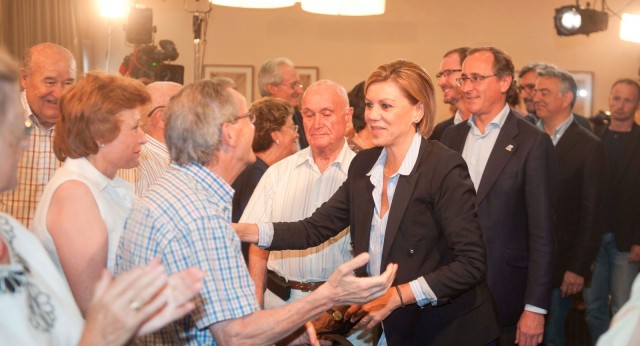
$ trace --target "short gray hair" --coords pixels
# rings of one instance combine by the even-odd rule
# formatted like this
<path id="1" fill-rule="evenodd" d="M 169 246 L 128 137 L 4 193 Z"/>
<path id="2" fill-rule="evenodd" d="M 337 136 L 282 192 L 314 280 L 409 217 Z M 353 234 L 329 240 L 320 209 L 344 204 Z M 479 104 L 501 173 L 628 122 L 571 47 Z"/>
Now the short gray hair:
<path id="1" fill-rule="evenodd" d="M 62 46 L 54 43 L 49 42 L 45 42 L 33 46 L 27 49 L 23 57 L 22 68 L 29 73 L 31 73 L 32 65 L 32 61 L 35 55 L 41 54 L 43 59 L 49 54 L 57 54 L 66 58 L 75 73 L 76 69 L 76 61 L 74 56 L 69 50 Z"/>
<path id="2" fill-rule="evenodd" d="M 540 67 L 536 69 L 538 77 L 550 78 L 557 79 L 560 83 L 560 91 L 564 93 L 571 92 L 573 96 L 571 102 L 570 107 L 572 110 L 574 105 L 575 105 L 577 93 L 577 84 L 575 80 L 572 75 L 568 72 L 564 70 L 558 68 L 553 65 L 548 64 Z"/>
<path id="3" fill-rule="evenodd" d="M 272 84 L 276 85 L 281 83 L 282 77 L 280 70 L 280 65 L 287 65 L 294 68 L 293 62 L 289 59 L 284 57 L 269 60 L 262 65 L 258 73 L 258 86 L 261 96 L 271 96 L 267 88 L 267 85 Z"/>
<path id="4" fill-rule="evenodd" d="M 180 165 L 185 165 L 192 162 L 196 162 L 203 165 L 213 163 L 220 148 L 222 124 L 233 121 L 237 115 L 239 108 L 233 95 L 230 91 L 234 86 L 233 80 L 226 78 L 215 78 L 211 80 L 201 80 L 185 87 L 177 95 L 172 98 L 167 107 L 166 114 L 165 137 L 172 161 Z"/>
<path id="5" fill-rule="evenodd" d="M 543 62 L 534 62 L 536 63 L 531 63 L 525 66 L 519 71 L 518 76 L 520 78 L 521 78 L 528 73 L 531 72 L 537 73 L 537 70 L 541 69 L 550 68 L 556 68 L 558 67 L 554 65 L 549 63 Z"/>

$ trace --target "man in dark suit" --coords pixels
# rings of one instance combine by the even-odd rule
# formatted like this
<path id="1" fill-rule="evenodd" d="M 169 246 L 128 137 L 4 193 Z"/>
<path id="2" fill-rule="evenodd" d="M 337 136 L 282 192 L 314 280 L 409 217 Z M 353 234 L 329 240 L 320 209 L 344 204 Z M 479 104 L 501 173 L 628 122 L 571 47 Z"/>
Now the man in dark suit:
<path id="1" fill-rule="evenodd" d="M 519 95 L 522 100 L 525 107 L 523 111 L 524 117 L 527 120 L 535 124 L 538 119 L 536 112 L 534 100 L 533 101 L 534 95 L 535 84 L 537 77 L 537 71 L 540 69 L 553 68 L 557 68 L 555 65 L 542 62 L 532 63 L 522 67 L 518 75 L 518 87 L 517 87 Z M 585 116 L 573 113 L 574 119 L 580 126 L 590 131 L 593 131 L 590 122 Z"/>
<path id="2" fill-rule="evenodd" d="M 552 298 L 544 334 L 545 345 L 565 345 L 564 325 L 572 303 L 571 296 L 582 291 L 585 283 L 591 276 L 591 267 L 597 254 L 601 235 L 603 217 L 602 212 L 602 203 L 605 184 L 606 163 L 603 144 L 593 133 L 581 127 L 575 120 L 571 110 L 575 102 L 577 87 L 575 80 L 568 72 L 550 66 L 538 69 L 533 98 L 538 118 L 538 126 L 549 135 L 555 146 L 558 162 L 559 183 L 558 190 L 558 202 L 556 210 L 556 232 L 557 258 L 553 280 Z"/>
<path id="3" fill-rule="evenodd" d="M 605 215 L 604 230 L 590 288 L 585 289 L 586 319 L 594 343 L 607 330 L 610 321 L 609 306 L 609 295 L 611 299 L 610 312 L 615 315 L 624 303 L 629 299 L 632 283 L 638 272 L 640 257 L 640 128 L 634 121 L 634 115 L 640 104 L 640 86 L 636 81 L 629 79 L 620 79 L 613 84 L 609 99 L 611 115 L 611 123 L 596 134 L 603 140 L 607 156 L 609 176 L 605 199 Z"/>
<path id="4" fill-rule="evenodd" d="M 443 102 L 456 108 L 456 112 L 454 116 L 439 123 L 435 126 L 429 139 L 440 140 L 446 129 L 451 126 L 467 120 L 470 115 L 464 104 L 464 95 L 456 83 L 456 79 L 461 77 L 462 69 L 462 64 L 467 55 L 469 47 L 462 47 L 448 51 L 444 56 L 440 66 L 440 70 L 436 75 L 437 81 L 443 93 Z"/>
<path id="5" fill-rule="evenodd" d="M 541 343 L 544 329 L 544 316 L 549 308 L 555 252 L 554 229 L 554 216 L 556 177 L 556 159 L 553 145 L 549 137 L 513 112 L 506 103 L 506 94 L 513 82 L 514 68 L 510 57 L 497 48 L 487 47 L 471 49 L 463 64 L 462 77 L 457 81 L 465 94 L 466 105 L 472 115 L 469 121 L 449 128 L 442 138 L 442 143 L 463 154 L 477 193 L 476 204 L 487 252 L 487 280 L 496 304 L 502 331 L 499 343 L 507 345 L 517 342 L 526 345 Z"/>

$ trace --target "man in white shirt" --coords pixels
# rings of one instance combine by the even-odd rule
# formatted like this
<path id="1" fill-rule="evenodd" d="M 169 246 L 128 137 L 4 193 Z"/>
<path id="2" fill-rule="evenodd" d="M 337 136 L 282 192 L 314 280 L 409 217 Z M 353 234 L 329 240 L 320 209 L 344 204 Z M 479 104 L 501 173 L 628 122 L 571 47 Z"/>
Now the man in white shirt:
<path id="1" fill-rule="evenodd" d="M 346 178 L 349 165 L 355 154 L 349 148 L 344 138 L 347 123 L 351 121 L 353 109 L 349 106 L 347 93 L 343 87 L 332 81 L 322 80 L 310 85 L 303 97 L 301 112 L 309 147 L 269 167 L 257 186 L 240 220 L 241 223 L 296 221 L 309 216 L 323 203 L 329 199 Z M 275 308 L 305 296 L 322 284 L 339 265 L 351 259 L 352 253 L 347 228 L 335 237 L 318 246 L 304 250 L 266 251 L 251 245 L 249 264 L 251 274 L 256 284 L 257 295 L 261 303 L 264 292 L 264 308 Z M 284 295 L 277 296 L 273 280 L 267 280 L 267 269 L 275 275 L 285 279 L 291 287 L 289 298 Z M 366 345 L 371 343 L 370 336 L 362 336 L 352 335 L 349 340 L 361 345 L 363 339 L 368 339 Z"/>
<path id="2" fill-rule="evenodd" d="M 442 138 L 442 143 L 461 153 L 468 165 L 470 175 L 477 192 L 476 200 L 479 222 L 483 232 L 487 254 L 487 282 L 495 300 L 502 333 L 498 344 L 510 345 L 515 342 L 525 345 L 534 345 L 542 342 L 544 327 L 544 318 L 550 303 L 555 250 L 554 227 L 554 214 L 557 172 L 555 150 L 549 137 L 510 109 L 506 102 L 506 95 L 513 82 L 514 68 L 510 57 L 499 49 L 493 47 L 471 48 L 463 64 L 462 77 L 457 80 L 465 95 L 466 106 L 472 114 L 468 121 L 448 128 Z"/>

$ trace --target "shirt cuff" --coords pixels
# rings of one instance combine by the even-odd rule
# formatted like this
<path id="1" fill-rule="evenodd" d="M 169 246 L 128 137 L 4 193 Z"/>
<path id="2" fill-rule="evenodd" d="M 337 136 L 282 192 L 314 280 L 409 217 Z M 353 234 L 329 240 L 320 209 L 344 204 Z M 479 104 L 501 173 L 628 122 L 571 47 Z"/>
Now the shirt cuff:
<path id="1" fill-rule="evenodd" d="M 258 228 L 259 232 L 258 237 L 259 235 L 258 243 L 257 245 L 262 249 L 270 247 L 273 239 L 274 231 L 272 223 L 257 223 Z"/>
<path id="2" fill-rule="evenodd" d="M 409 283 L 412 291 L 416 299 L 416 304 L 421 307 L 422 307 L 428 304 L 437 305 L 437 297 L 431 289 L 424 278 L 425 277 L 421 277 L 415 280 L 414 280 Z"/>
<path id="3" fill-rule="evenodd" d="M 547 310 L 534 306 L 535 305 L 526 304 L 525 306 L 525 310 L 528 311 L 536 313 L 545 315 L 547 314 Z"/>

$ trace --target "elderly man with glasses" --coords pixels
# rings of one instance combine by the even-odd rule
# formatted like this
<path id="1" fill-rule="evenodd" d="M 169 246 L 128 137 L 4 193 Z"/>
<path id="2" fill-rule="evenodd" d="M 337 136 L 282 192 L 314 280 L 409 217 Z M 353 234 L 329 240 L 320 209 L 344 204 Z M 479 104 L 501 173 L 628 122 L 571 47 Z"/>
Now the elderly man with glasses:
<path id="1" fill-rule="evenodd" d="M 449 128 L 443 136 L 442 143 L 461 153 L 468 165 L 470 175 L 477 192 L 476 201 L 479 221 L 483 232 L 487 254 L 487 281 L 495 300 L 502 334 L 498 344 L 510 345 L 516 342 L 522 345 L 535 345 L 543 341 L 544 316 L 549 308 L 555 255 L 554 222 L 555 191 L 557 170 L 554 147 L 549 137 L 512 111 L 506 102 L 506 95 L 513 82 L 514 68 L 510 57 L 495 47 L 471 48 L 463 64 L 462 76 L 456 81 L 463 91 L 467 108 L 472 114 L 468 121 Z"/>
<path id="2" fill-rule="evenodd" d="M 298 127 L 299 140 L 299 145 L 302 150 L 309 145 L 302 122 L 302 116 L 298 109 L 300 97 L 303 91 L 303 86 L 300 81 L 299 76 L 292 61 L 283 57 L 269 60 L 262 65 L 258 73 L 258 85 L 261 96 L 269 96 L 285 100 L 294 108 L 293 121 Z"/>

